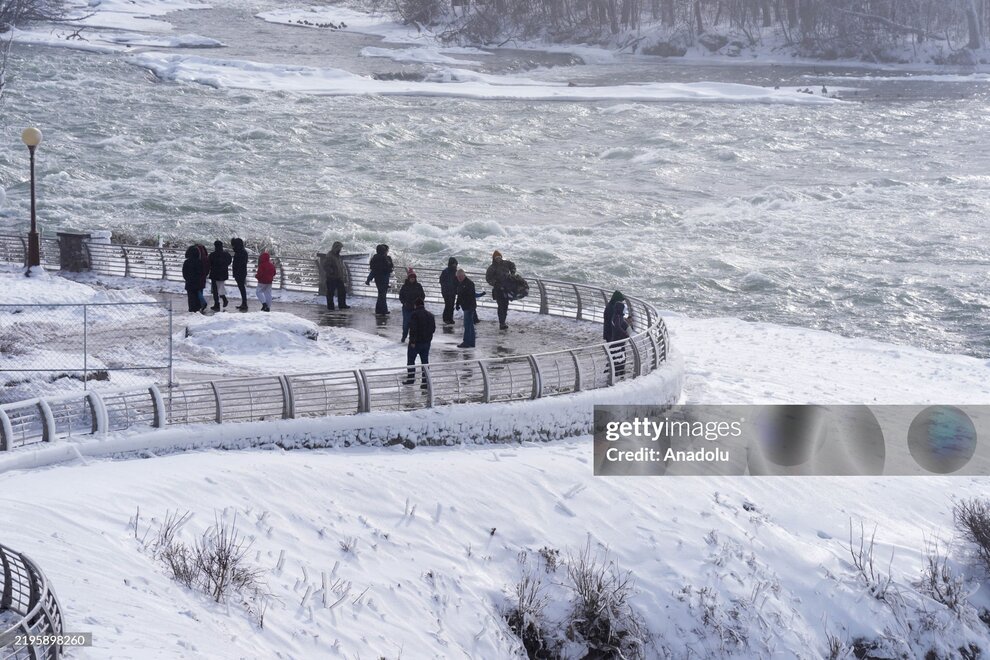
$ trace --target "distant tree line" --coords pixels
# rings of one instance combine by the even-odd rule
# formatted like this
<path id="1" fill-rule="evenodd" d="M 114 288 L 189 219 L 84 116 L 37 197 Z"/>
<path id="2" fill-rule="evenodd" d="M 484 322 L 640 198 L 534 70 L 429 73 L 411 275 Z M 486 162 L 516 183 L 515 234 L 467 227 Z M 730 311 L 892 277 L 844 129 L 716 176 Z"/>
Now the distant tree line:
<path id="1" fill-rule="evenodd" d="M 433 28 L 445 39 L 486 43 L 539 36 L 560 40 L 590 40 L 641 39 L 644 32 L 661 33 L 678 45 L 692 45 L 704 34 L 734 35 L 748 45 L 761 44 L 768 34 L 805 54 L 828 57 L 862 56 L 900 46 L 939 42 L 949 51 L 983 48 L 985 35 L 990 33 L 990 0 L 403 0 L 371 0 L 379 9 L 394 12 L 407 22 Z"/>
<path id="2" fill-rule="evenodd" d="M 34 21 L 60 21 L 65 19 L 67 11 L 65 0 L 0 0 L 0 101 L 6 85 L 6 67 L 12 44 L 13 28 Z"/>

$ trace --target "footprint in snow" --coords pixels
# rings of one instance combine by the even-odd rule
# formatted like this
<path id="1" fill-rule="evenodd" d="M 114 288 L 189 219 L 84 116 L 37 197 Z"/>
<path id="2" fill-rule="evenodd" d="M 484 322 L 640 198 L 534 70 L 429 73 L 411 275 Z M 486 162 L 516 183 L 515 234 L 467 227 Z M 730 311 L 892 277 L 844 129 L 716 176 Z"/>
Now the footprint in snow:
<path id="1" fill-rule="evenodd" d="M 832 536 L 825 532 L 821 530 L 817 531 L 817 535 L 819 538 L 827 540 L 832 539 Z"/>

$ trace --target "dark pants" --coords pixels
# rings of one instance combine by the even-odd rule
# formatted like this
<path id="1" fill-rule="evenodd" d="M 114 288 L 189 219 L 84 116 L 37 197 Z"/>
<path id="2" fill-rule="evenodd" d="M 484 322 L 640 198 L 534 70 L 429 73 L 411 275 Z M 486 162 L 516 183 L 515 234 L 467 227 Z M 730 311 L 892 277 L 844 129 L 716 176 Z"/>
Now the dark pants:
<path id="1" fill-rule="evenodd" d="M 211 292 L 214 302 L 214 306 L 219 308 L 220 304 L 220 299 L 221 297 L 219 292 L 218 281 L 216 280 L 211 280 Z M 226 295 L 223 295 L 224 302 L 225 300 L 224 306 L 226 306 Z M 225 285 L 226 280 L 222 281 Z"/>
<path id="2" fill-rule="evenodd" d="M 464 315 L 463 319 L 464 328 L 463 343 L 468 347 L 474 347 L 476 342 L 474 322 L 475 323 L 474 314 L 475 316 L 475 310 L 464 310 Z"/>
<path id="3" fill-rule="evenodd" d="M 443 324 L 454 324 L 454 311 L 456 296 L 457 295 L 453 294 L 449 296 L 444 295 L 444 307 L 442 315 Z"/>
<path id="4" fill-rule="evenodd" d="M 325 283 L 326 285 L 327 309 L 334 310 L 334 303 L 333 298 L 336 296 L 338 306 L 341 308 L 346 308 L 346 287 L 343 279 L 332 279 L 328 278 Z"/>
<path id="5" fill-rule="evenodd" d="M 500 325 L 505 325 L 506 323 L 507 312 L 509 303 L 508 299 L 500 288 L 495 288 L 493 292 L 497 305 L 497 312 Z"/>
<path id="6" fill-rule="evenodd" d="M 246 308 L 247 304 L 246 299 L 247 299 L 246 288 L 246 278 L 235 278 L 240 295 L 241 299 L 241 306 Z"/>
<path id="7" fill-rule="evenodd" d="M 415 370 L 414 366 L 417 355 L 422 365 L 429 364 L 429 355 L 431 344 L 430 342 L 417 342 L 414 346 L 411 342 L 407 349 L 407 361 L 408 369 L 405 384 L 413 384 L 415 379 Z M 426 370 L 422 369 L 422 385 L 426 387 L 427 381 Z"/>
<path id="8" fill-rule="evenodd" d="M 187 290 L 188 308 L 188 312 L 199 312 L 202 308 L 202 304 L 200 300 L 201 291 L 191 290 Z"/>
<path id="9" fill-rule="evenodd" d="M 408 335 L 411 318 L 412 314 L 414 310 L 403 307 L 402 312 L 403 321 L 402 322 L 402 341 L 405 341 Z"/>
<path id="10" fill-rule="evenodd" d="M 375 282 L 378 293 L 376 304 L 376 314 L 387 314 L 388 310 L 386 298 L 389 286 L 389 283 L 387 279 L 382 281 L 376 279 Z"/>

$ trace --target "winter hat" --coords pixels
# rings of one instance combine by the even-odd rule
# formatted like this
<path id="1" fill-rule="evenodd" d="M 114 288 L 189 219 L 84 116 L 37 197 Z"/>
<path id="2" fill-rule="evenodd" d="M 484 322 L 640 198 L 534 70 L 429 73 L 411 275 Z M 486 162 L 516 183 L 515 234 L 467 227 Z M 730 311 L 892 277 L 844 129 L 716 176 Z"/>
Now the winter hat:
<path id="1" fill-rule="evenodd" d="M 409 278 L 413 278 L 417 277 L 415 272 L 413 268 L 408 266 L 407 271 L 407 279 Z"/>
<path id="2" fill-rule="evenodd" d="M 493 261 L 497 258 L 502 258 L 502 255 L 500 251 L 497 250 L 493 252 L 492 257 Z"/>
<path id="3" fill-rule="evenodd" d="M 214 241 L 214 246 L 217 251 L 222 250 L 223 246 L 223 242 L 219 240 Z"/>
<path id="4" fill-rule="evenodd" d="M 456 258 L 451 256 L 448 260 L 448 265 L 447 263 L 448 268 L 453 268 L 457 266 L 458 262 Z"/>

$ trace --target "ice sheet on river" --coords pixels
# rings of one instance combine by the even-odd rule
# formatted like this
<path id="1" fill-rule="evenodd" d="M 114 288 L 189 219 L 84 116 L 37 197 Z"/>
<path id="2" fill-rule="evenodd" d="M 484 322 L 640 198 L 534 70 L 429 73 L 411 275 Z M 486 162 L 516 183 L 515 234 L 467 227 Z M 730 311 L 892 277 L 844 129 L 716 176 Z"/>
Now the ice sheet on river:
<path id="1" fill-rule="evenodd" d="M 340 69 L 285 65 L 150 52 L 134 56 L 133 62 L 150 70 L 163 80 L 197 83 L 219 88 L 228 88 L 282 91 L 324 95 L 375 95 L 453 97 L 487 100 L 570 101 L 595 101 L 618 100 L 647 102 L 666 101 L 795 104 L 821 104 L 842 102 L 826 97 L 750 85 L 712 82 L 631 84 L 608 86 L 570 86 L 565 82 L 545 82 L 520 77 L 488 75 L 460 69 L 444 69 L 422 81 L 379 80 L 354 74 Z"/>

